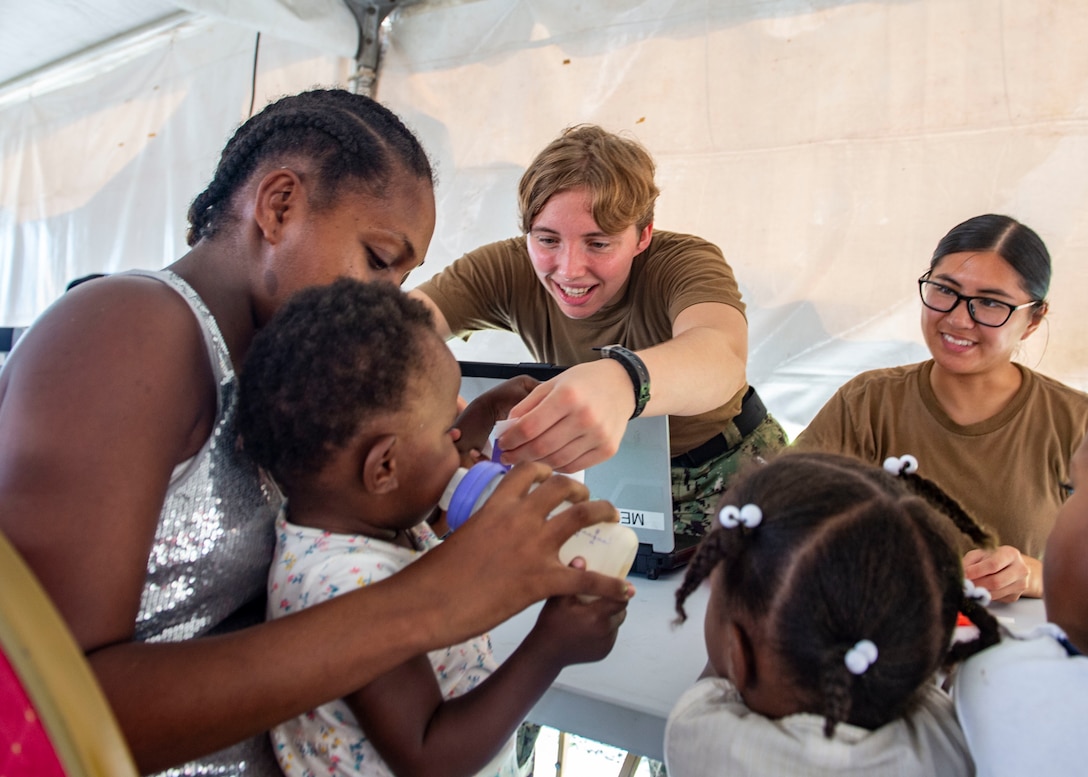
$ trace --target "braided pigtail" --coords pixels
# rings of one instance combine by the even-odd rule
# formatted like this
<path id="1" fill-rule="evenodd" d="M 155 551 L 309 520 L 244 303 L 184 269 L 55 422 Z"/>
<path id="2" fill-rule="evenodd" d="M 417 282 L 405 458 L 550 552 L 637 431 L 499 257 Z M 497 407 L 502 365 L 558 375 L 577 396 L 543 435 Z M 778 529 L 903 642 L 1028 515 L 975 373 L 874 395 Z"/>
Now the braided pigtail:
<path id="1" fill-rule="evenodd" d="M 687 617 L 684 605 L 687 599 L 710 575 L 714 568 L 724 560 L 729 539 L 722 530 L 712 530 L 705 535 L 688 565 L 682 582 L 675 594 L 677 617 L 675 623 L 683 623 Z"/>
<path id="2" fill-rule="evenodd" d="M 676 594 L 677 624 L 687 619 L 683 604 L 689 596 L 720 562 L 731 566 L 731 560 L 742 552 L 747 534 L 759 526 L 763 519 L 762 511 L 758 505 L 749 503 L 740 507 L 726 503 L 719 508 L 718 515 L 719 527 L 705 535 L 690 564 L 681 585 Z"/>
<path id="3" fill-rule="evenodd" d="M 979 634 L 974 640 L 958 641 L 951 645 L 946 660 L 946 665 L 950 666 L 1000 642 L 1000 624 L 984 604 L 990 600 L 985 589 L 977 588 L 968 580 L 960 592 L 959 610 L 977 627 Z M 983 596 L 979 593 L 984 591 L 987 595 Z"/>
<path id="4" fill-rule="evenodd" d="M 915 493 L 925 499 L 951 519 L 955 526 L 977 546 L 983 548 L 992 548 L 995 544 L 995 536 L 976 520 L 954 499 L 932 481 L 916 473 L 907 475 L 903 479 L 905 484 Z"/>
<path id="5" fill-rule="evenodd" d="M 823 702 L 824 732 L 825 738 L 831 738 L 838 723 L 849 719 L 852 707 L 851 678 L 844 664 L 845 651 L 841 649 L 833 649 L 825 652 L 819 677 L 820 695 Z"/>
<path id="6" fill-rule="evenodd" d="M 901 457 L 889 457 L 882 463 L 885 471 L 898 476 L 911 492 L 924 499 L 951 520 L 956 527 L 978 547 L 991 548 L 996 544 L 995 537 L 963 508 L 961 504 L 934 482 L 918 474 L 918 461 L 914 456 L 907 454 Z"/>

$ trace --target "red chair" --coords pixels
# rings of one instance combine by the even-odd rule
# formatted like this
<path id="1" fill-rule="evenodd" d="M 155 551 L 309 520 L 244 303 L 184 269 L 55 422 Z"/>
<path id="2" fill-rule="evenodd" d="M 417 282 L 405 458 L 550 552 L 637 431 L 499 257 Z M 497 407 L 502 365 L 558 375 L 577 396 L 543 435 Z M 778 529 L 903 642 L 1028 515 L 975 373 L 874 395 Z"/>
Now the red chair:
<path id="1" fill-rule="evenodd" d="M 0 533 L 0 775 L 7 777 L 135 777 L 138 773 L 114 717 L 83 654 L 33 573 L 5 537 Z"/>

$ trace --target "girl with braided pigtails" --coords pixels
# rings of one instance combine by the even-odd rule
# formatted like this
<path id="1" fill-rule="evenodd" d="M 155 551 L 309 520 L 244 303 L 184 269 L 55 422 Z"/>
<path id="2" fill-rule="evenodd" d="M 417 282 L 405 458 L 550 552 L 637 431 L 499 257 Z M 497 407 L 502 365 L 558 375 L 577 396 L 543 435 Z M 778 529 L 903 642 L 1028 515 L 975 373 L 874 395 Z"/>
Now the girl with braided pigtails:
<path id="1" fill-rule="evenodd" d="M 917 477 L 910 458 L 890 460 L 883 469 L 836 454 L 788 452 L 763 465 L 749 467 L 726 493 L 716 528 L 704 538 L 676 595 L 679 620 L 685 620 L 684 602 L 705 579 L 712 586 L 704 625 L 709 664 L 702 678 L 678 700 L 668 720 L 665 739 L 666 766 L 671 777 L 761 774 L 790 775 L 971 775 L 975 770 L 949 696 L 937 685 L 938 672 L 999 640 L 997 622 L 976 597 L 986 595 L 964 585 L 960 543 L 986 544 L 990 537 L 950 500 L 934 504 L 925 495 L 932 487 Z M 966 642 L 952 642 L 960 612 L 978 626 L 978 636 Z"/>

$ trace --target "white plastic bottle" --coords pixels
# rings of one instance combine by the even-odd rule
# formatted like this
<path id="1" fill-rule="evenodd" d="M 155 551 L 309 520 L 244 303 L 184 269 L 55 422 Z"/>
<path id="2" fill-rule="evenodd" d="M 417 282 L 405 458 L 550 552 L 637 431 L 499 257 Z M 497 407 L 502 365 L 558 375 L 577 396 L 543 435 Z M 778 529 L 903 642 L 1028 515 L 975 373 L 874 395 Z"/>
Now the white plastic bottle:
<path id="1" fill-rule="evenodd" d="M 626 577 L 634 561 L 638 547 L 638 537 L 631 528 L 616 523 L 597 523 L 581 529 L 566 541 L 559 551 L 559 560 L 566 565 L 579 556 L 585 559 L 587 569 L 620 578 Z M 458 468 L 438 503 L 446 512 L 447 525 L 452 532 L 460 527 L 490 497 L 508 468 L 494 461 L 481 461 L 470 468 Z M 564 502 L 552 511 L 553 515 L 571 506 Z"/>

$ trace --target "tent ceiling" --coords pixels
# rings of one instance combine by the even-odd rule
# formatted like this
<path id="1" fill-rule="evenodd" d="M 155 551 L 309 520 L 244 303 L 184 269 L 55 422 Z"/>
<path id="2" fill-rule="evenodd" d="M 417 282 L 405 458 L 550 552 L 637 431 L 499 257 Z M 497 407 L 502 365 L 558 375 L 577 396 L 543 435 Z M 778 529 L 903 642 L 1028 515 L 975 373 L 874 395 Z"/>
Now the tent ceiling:
<path id="1" fill-rule="evenodd" d="M 391 10 L 414 4 L 420 0 L 32 0 L 0 0 L 0 93 L 15 91 L 55 67 L 108 50 L 113 44 L 174 27 L 185 21 L 209 16 L 230 20 L 279 37 L 311 45 L 329 53 L 360 58 L 360 64 L 376 67 L 378 26 Z"/>
<path id="2" fill-rule="evenodd" d="M 54 0 L 27 2 L 23 0 L 0 0 L 0 86 L 42 69 L 53 63 L 69 58 L 140 30 L 166 21 L 183 13 L 182 8 L 169 0 Z"/>

